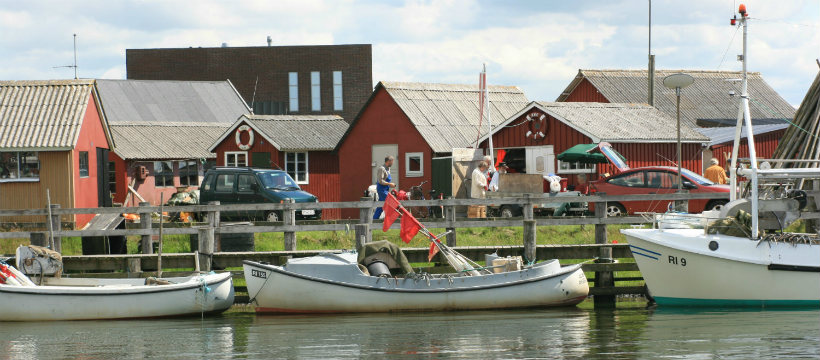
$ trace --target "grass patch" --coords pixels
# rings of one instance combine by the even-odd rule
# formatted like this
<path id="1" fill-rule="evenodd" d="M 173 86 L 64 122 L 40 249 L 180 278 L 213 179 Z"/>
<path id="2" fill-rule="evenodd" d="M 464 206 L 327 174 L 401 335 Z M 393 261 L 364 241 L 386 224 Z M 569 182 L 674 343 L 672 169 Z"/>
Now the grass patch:
<path id="1" fill-rule="evenodd" d="M 523 244 L 523 227 L 483 227 L 456 229 L 457 246 L 519 246 Z M 594 225 L 560 225 L 558 226 L 540 226 L 537 230 L 537 245 L 555 244 L 569 245 L 574 244 L 594 244 Z M 350 231 L 322 231 L 297 233 L 297 250 L 321 250 L 352 249 L 354 245 L 354 232 L 351 227 Z M 284 235 L 280 232 L 272 233 L 255 233 L 255 251 L 284 251 Z M 373 229 L 373 241 L 388 240 L 402 247 L 429 247 L 429 242 L 423 235 L 417 235 L 408 245 L 401 241 L 398 230 L 383 232 L 379 229 Z M 189 235 L 164 235 L 163 240 L 163 253 L 191 253 Z M 80 237 L 62 238 L 63 255 L 82 255 L 82 242 Z M 14 254 L 18 245 L 28 245 L 30 240 L 26 238 L 0 239 L 0 254 Z M 630 228 L 630 225 L 608 225 L 607 230 L 608 242 L 626 243 L 625 237 L 620 233 L 621 229 Z M 128 254 L 139 254 L 140 236 L 128 236 L 127 241 Z M 435 234 L 443 234 L 445 229 L 430 229 Z"/>

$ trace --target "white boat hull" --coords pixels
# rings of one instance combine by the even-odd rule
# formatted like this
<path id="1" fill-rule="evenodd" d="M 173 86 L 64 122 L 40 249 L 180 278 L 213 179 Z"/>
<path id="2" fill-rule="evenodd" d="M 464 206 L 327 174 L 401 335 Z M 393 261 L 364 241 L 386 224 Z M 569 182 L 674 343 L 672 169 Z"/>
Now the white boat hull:
<path id="1" fill-rule="evenodd" d="M 589 292 L 588 281 L 579 265 L 561 268 L 557 261 L 523 270 L 491 275 L 457 277 L 417 281 L 410 279 L 387 279 L 365 275 L 355 266 L 355 256 L 349 269 L 351 276 L 342 280 L 334 279 L 334 272 L 306 274 L 290 271 L 285 267 L 267 265 L 249 261 L 244 262 L 245 274 L 249 295 L 258 312 L 285 313 L 322 313 L 463 310 L 561 306 L 574 305 L 584 300 Z"/>
<path id="2" fill-rule="evenodd" d="M 799 306 L 820 307 L 820 245 L 765 242 L 760 242 L 733 236 L 705 234 L 703 230 L 693 229 L 660 230 L 655 229 L 627 229 L 623 230 L 652 298 L 660 305 L 723 306 Z"/>
<path id="3" fill-rule="evenodd" d="M 145 279 L 88 279 L 76 278 L 50 279 L 49 285 L 39 286 L 18 286 L 0 285 L 0 321 L 94 320 L 101 319 L 153 318 L 223 312 L 233 304 L 234 290 L 230 273 L 222 273 L 167 279 L 175 283 L 165 285 L 143 285 Z"/>

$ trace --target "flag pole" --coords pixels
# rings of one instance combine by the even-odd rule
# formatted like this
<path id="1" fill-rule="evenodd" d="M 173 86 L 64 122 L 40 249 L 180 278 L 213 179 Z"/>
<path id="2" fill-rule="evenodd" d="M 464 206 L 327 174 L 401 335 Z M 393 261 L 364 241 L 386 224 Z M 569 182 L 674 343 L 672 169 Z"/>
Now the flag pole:
<path id="1" fill-rule="evenodd" d="M 495 164 L 493 144 L 492 135 L 492 129 L 491 112 L 490 105 L 488 88 L 486 80 L 486 64 L 483 64 L 484 82 L 483 86 L 484 96 L 484 102 L 485 100 L 484 108 L 487 112 L 486 116 L 488 125 L 488 135 L 489 155 L 491 159 L 488 170 L 495 170 L 494 164 Z"/>

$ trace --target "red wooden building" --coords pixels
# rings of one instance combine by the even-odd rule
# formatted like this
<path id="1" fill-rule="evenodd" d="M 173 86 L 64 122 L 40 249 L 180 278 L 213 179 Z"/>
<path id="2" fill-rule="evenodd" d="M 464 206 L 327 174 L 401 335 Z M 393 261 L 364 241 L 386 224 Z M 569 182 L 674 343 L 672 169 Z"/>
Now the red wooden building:
<path id="1" fill-rule="evenodd" d="M 695 80 L 692 85 L 683 90 L 681 100 L 681 122 L 694 127 L 731 127 L 732 137 L 736 121 L 740 90 L 740 82 L 731 80 L 740 78 L 742 73 L 730 71 L 687 70 L 655 70 L 654 106 L 671 117 L 676 115 L 676 101 L 674 91 L 662 86 L 662 81 L 665 76 L 680 72 L 692 75 Z M 647 70 L 595 70 L 581 69 L 557 100 L 561 102 L 647 103 Z M 779 140 L 778 132 L 769 133 L 778 126 L 782 126 L 795 116 L 795 108 L 770 87 L 760 72 L 749 72 L 748 91 L 753 101 L 750 102 L 750 113 L 755 127 L 759 157 L 770 157 Z M 715 135 L 718 137 L 710 141 L 709 148 L 705 149 L 704 164 L 708 164 L 713 153 L 721 164 L 726 164 L 725 152 L 731 152 L 731 143 L 727 144 L 724 135 Z M 748 150 L 744 141 L 740 153 L 748 157 Z M 775 126 L 768 128 L 757 128 L 768 125 Z M 706 131 L 707 136 L 711 137 L 712 133 Z M 719 130 L 715 134 L 723 132 Z"/>
<path id="2" fill-rule="evenodd" d="M 103 109 L 116 145 L 109 157 L 109 177 L 106 190 L 114 198 L 114 202 L 121 203 L 128 199 L 126 206 L 135 206 L 143 200 L 158 206 L 163 194 L 166 201 L 180 188 L 197 189 L 207 168 L 215 164 L 213 155 L 208 149 L 215 139 L 219 136 L 241 115 L 249 113 L 248 107 L 229 81 L 108 80 L 100 79 L 97 83 Z"/>
<path id="3" fill-rule="evenodd" d="M 506 154 L 504 160 L 516 171 L 520 172 L 545 174 L 552 173 L 568 178 L 570 184 L 576 184 L 575 175 L 583 173 L 591 180 L 604 173 L 613 173 L 617 171 L 612 165 L 593 165 L 574 163 L 564 163 L 556 159 L 557 155 L 577 144 L 608 142 L 627 159 L 627 164 L 632 167 L 674 164 L 677 154 L 676 146 L 677 134 L 676 120 L 649 105 L 635 104 L 601 103 L 580 102 L 576 103 L 532 102 L 517 113 L 498 125 L 493 132 L 493 143 L 497 155 L 499 150 L 504 150 Z M 700 170 L 702 166 L 702 145 L 709 142 L 708 138 L 684 124 L 681 129 L 683 168 Z M 481 147 L 488 148 L 486 135 L 482 140 Z"/>
<path id="4" fill-rule="evenodd" d="M 62 208 L 90 208 L 109 205 L 111 200 L 104 188 L 108 151 L 113 145 L 105 118 L 100 110 L 100 102 L 94 80 L 55 80 L 51 81 L 0 81 L 0 209 L 19 209 L 46 208 L 48 190 L 52 204 L 60 204 Z M 89 214 L 64 215 L 62 220 L 78 228 L 84 227 L 93 216 Z M 16 218 L 0 218 L 0 222 L 23 221 L 44 222 L 45 218 L 20 217 Z"/>
<path id="5" fill-rule="evenodd" d="M 341 201 L 358 201 L 368 186 L 375 183 L 375 171 L 382 163 L 386 155 L 393 155 L 396 160 L 391 170 L 394 181 L 401 190 L 425 182 L 424 191 L 430 190 L 433 157 L 449 155 L 453 149 L 475 146 L 479 129 L 478 85 L 472 85 L 385 82 L 380 82 L 367 102 L 346 132 L 336 148 L 339 157 L 341 194 Z M 520 88 L 509 86 L 488 86 L 491 117 L 496 122 L 502 121 L 520 110 L 528 101 Z M 357 209 L 345 209 L 341 215 L 345 218 L 357 218 L 359 214 Z"/>
<path id="6" fill-rule="evenodd" d="M 216 153 L 216 165 L 221 166 L 228 166 L 283 169 L 299 184 L 302 189 L 316 196 L 323 202 L 340 202 L 340 185 L 339 158 L 333 151 L 349 125 L 338 115 L 249 115 L 241 117 L 217 138 L 210 147 L 210 151 Z M 325 209 L 322 214 L 322 219 L 337 219 L 341 216 L 339 209 Z"/>
<path id="7" fill-rule="evenodd" d="M 735 132 L 735 128 L 725 127 L 717 128 L 702 128 L 697 130 L 711 139 L 707 147 L 704 151 L 704 169 L 710 165 L 708 159 L 714 158 L 718 159 L 720 165 L 728 168 L 728 164 L 731 157 Z M 772 157 L 780 139 L 782 138 L 790 124 L 774 124 L 772 125 L 760 125 L 754 126 L 754 134 L 756 154 L 758 159 L 767 159 Z M 747 142 L 747 131 L 744 127 L 741 137 L 741 145 L 738 153 L 739 158 L 749 158 Z"/>

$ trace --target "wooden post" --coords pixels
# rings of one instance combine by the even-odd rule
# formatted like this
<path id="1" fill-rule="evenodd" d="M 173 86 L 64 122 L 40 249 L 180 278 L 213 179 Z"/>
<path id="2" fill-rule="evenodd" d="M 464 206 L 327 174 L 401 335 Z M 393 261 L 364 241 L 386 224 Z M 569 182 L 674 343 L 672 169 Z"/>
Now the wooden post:
<path id="1" fill-rule="evenodd" d="M 530 196 L 530 194 L 524 194 L 524 198 L 525 200 L 524 204 L 522 208 L 523 215 L 525 220 L 532 220 L 534 217 L 534 213 L 533 202 Z"/>
<path id="2" fill-rule="evenodd" d="M 373 218 L 375 209 L 372 207 L 367 208 L 360 208 L 360 224 L 373 224 Z M 359 201 L 367 201 L 374 202 L 371 197 L 361 197 Z"/>
<path id="3" fill-rule="evenodd" d="M 598 288 L 610 288 L 614 286 L 614 279 L 612 271 L 597 271 L 595 274 L 595 281 L 594 286 Z M 597 307 L 615 308 L 615 295 L 594 295 L 594 306 Z M 607 224 L 595 224 L 595 240 L 596 244 L 607 244 Z M 612 263 L 612 247 L 601 247 L 598 258 L 595 263 Z M 595 215 L 597 219 L 601 220 L 606 218 L 606 208 L 607 204 L 604 202 L 595 202 Z"/>
<path id="4" fill-rule="evenodd" d="M 536 262 L 536 241 L 537 229 L 535 220 L 524 220 L 523 223 L 524 247 L 526 260 L 530 262 Z"/>
<path id="5" fill-rule="evenodd" d="M 30 244 L 33 245 L 37 246 L 46 247 L 48 246 L 48 237 L 46 233 L 40 232 L 34 232 L 30 233 Z"/>
<path id="6" fill-rule="evenodd" d="M 141 235 L 141 245 L 143 254 L 153 254 L 152 236 L 151 234 Z M 140 229 L 152 229 L 152 223 L 151 212 L 141 210 L 139 214 L 140 216 Z M 150 206 L 150 203 L 146 202 L 140 202 L 139 205 L 141 207 L 146 207 Z"/>
<path id="7" fill-rule="evenodd" d="M 207 221 L 210 227 L 216 228 L 220 228 L 220 212 L 217 207 L 220 205 L 220 201 L 211 201 L 207 203 L 209 206 L 213 206 L 212 210 L 207 212 Z M 215 234 L 214 237 L 215 248 L 214 248 L 217 252 L 221 251 L 221 234 Z"/>
<path id="8" fill-rule="evenodd" d="M 354 224 L 355 234 L 355 247 L 357 251 L 365 244 L 372 241 L 372 234 L 369 224 Z"/>
<path id="9" fill-rule="evenodd" d="M 142 273 L 141 264 L 141 258 L 127 258 L 127 269 L 128 277 L 135 278 L 141 277 Z"/>
<path id="10" fill-rule="evenodd" d="M 284 247 L 286 251 L 294 251 L 297 249 L 296 240 L 296 233 L 293 231 L 284 231 Z M 283 220 L 285 226 L 295 226 L 295 210 L 289 207 L 288 207 L 283 210 Z M 293 204 L 295 200 L 291 199 L 288 199 L 287 204 Z"/>
<path id="11" fill-rule="evenodd" d="M 61 221 L 61 216 L 58 214 L 54 214 L 55 210 L 59 210 L 61 206 L 60 204 L 51 204 L 50 206 L 51 212 L 51 216 L 50 220 L 53 232 L 62 232 Z M 54 250 L 62 254 L 61 245 L 61 236 L 54 235 L 53 238 Z"/>
<path id="12" fill-rule="evenodd" d="M 198 228 L 199 265 L 200 271 L 207 272 L 211 270 L 211 266 L 214 249 L 214 228 L 209 226 Z"/>
<path id="13" fill-rule="evenodd" d="M 456 228 L 451 226 L 446 228 L 447 233 L 446 238 L 446 243 L 448 247 L 453 247 L 457 246 Z M 450 205 L 445 207 L 445 218 L 448 223 L 451 224 L 455 223 L 456 219 L 456 206 Z"/>

